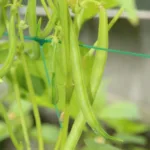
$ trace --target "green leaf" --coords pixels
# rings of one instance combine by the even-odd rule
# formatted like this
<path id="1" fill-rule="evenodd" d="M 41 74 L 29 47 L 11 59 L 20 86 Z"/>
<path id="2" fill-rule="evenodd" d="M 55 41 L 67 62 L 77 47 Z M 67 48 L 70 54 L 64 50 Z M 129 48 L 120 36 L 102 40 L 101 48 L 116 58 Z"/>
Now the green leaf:
<path id="1" fill-rule="evenodd" d="M 84 150 L 119 150 L 119 149 L 115 147 L 108 144 L 99 144 L 94 141 L 95 140 L 90 139 L 86 139 L 85 142 L 85 144 L 88 146 L 83 149 Z"/>
<path id="2" fill-rule="evenodd" d="M 135 119 L 139 119 L 140 117 L 140 115 L 137 107 L 136 104 L 128 102 L 118 102 L 120 103 L 115 103 L 108 106 L 104 108 L 100 114 L 99 115 L 100 118 L 105 119 L 132 119 L 130 120 Z"/>
<path id="3" fill-rule="evenodd" d="M 84 5 L 83 4 L 84 8 L 83 10 L 82 8 L 78 15 L 77 22 L 78 26 L 82 25 L 83 23 L 84 22 L 89 19 L 96 15 L 99 10 L 99 7 L 97 3 L 95 2 L 99 2 L 102 5 L 107 9 L 113 8 L 116 7 L 123 7 L 128 14 L 129 20 L 133 25 L 137 25 L 139 21 L 138 19 L 136 5 L 135 0 L 98 0 L 94 1 L 88 0 L 90 1 L 86 1 Z M 82 4 L 83 0 L 81 2 Z"/>
<path id="4" fill-rule="evenodd" d="M 111 8 L 119 6 L 119 0 L 97 0 L 100 1 L 103 6 L 108 9 Z"/>
<path id="5" fill-rule="evenodd" d="M 43 79 L 37 76 L 31 75 L 31 78 L 34 90 L 36 95 L 40 95 L 39 96 L 43 94 L 45 90 L 46 89 L 45 84 Z"/>
<path id="6" fill-rule="evenodd" d="M 138 136 L 126 134 L 118 134 L 115 136 L 121 139 L 122 139 L 125 144 L 128 143 L 136 144 L 145 145 L 147 141 L 145 137 L 141 136 Z"/>
<path id="7" fill-rule="evenodd" d="M 56 126 L 48 124 L 42 124 L 42 140 L 43 138 L 44 142 L 49 143 L 54 143 L 57 141 L 58 133 L 59 135 L 59 130 Z M 35 138 L 37 138 L 36 128 L 33 128 L 31 132 L 31 136 Z"/>
<path id="8" fill-rule="evenodd" d="M 136 10 L 136 5 L 135 0 L 102 0 L 102 4 L 103 4 L 105 8 L 110 8 L 118 6 L 122 7 L 126 10 L 124 11 L 127 11 L 129 17 L 129 21 L 134 25 L 137 25 L 138 23 L 138 18 Z"/>
<path id="9" fill-rule="evenodd" d="M 6 124 L 4 122 L 0 121 L 0 141 L 2 141 L 10 136 L 9 135 L 9 134 L 7 130 Z"/>
<path id="10" fill-rule="evenodd" d="M 128 14 L 130 22 L 134 25 L 137 25 L 139 20 L 138 19 L 137 12 L 136 11 L 136 7 L 135 0 L 118 0 L 121 6 L 124 7 Z"/>

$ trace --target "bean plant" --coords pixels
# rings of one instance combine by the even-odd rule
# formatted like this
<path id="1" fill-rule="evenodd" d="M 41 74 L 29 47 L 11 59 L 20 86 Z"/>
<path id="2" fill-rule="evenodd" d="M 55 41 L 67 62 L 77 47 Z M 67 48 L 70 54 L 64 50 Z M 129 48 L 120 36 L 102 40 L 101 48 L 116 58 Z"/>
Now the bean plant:
<path id="1" fill-rule="evenodd" d="M 31 145 L 29 137 L 29 132 L 27 128 L 26 116 L 23 112 L 22 100 L 27 100 L 32 104 L 33 112 L 35 120 L 39 150 L 44 150 L 44 141 L 43 143 L 40 115 L 38 110 L 38 106 L 43 106 L 56 109 L 60 126 L 60 130 L 54 150 L 71 150 L 75 149 L 87 122 L 94 134 L 101 136 L 107 140 L 117 141 L 122 142 L 122 140 L 108 134 L 104 129 L 93 110 L 92 106 L 100 86 L 107 59 L 107 51 L 95 51 L 92 47 L 91 49 L 83 48 L 79 39 L 80 31 L 85 22 L 93 17 L 98 16 L 99 20 L 97 39 L 93 45 L 107 49 L 109 46 L 109 32 L 124 11 L 126 11 L 128 15 L 128 20 L 134 25 L 138 25 L 138 19 L 136 13 L 136 8 L 134 0 L 40 0 L 48 21 L 44 28 L 42 28 L 42 18 L 37 18 L 36 11 L 36 0 L 28 0 L 25 15 L 22 17 L 20 13 L 20 9 L 22 6 L 22 0 L 0 0 L 0 36 L 3 40 L 0 44 L 0 61 L 1 65 L 0 72 L 0 78 L 8 83 L 11 91 L 9 91 L 17 103 L 20 117 L 20 121 L 26 149 L 31 150 Z M 0 104 L 0 111 L 6 123 L 10 137 L 16 149 L 16 150 L 20 150 L 24 149 L 24 145 L 18 141 L 13 131 L 13 128 L 7 115 L 7 111 L 3 100 Z M 68 128 L 70 113 L 70 106 L 73 100 L 78 103 L 79 109 L 78 114 L 74 116 L 74 122 L 70 132 L 68 134 Z M 108 17 L 107 10 L 116 7 L 121 9 L 118 12 L 110 22 L 108 22 Z M 59 111 L 62 111 L 61 115 L 59 115 Z M 24 35 L 28 32 L 28 36 Z M 64 104 L 62 105 L 62 100 Z"/>

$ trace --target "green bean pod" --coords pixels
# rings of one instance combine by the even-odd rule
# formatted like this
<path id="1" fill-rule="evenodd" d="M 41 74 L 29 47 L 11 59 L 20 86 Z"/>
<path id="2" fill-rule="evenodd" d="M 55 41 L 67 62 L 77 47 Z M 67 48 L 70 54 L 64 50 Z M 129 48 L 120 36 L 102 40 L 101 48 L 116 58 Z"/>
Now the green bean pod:
<path id="1" fill-rule="evenodd" d="M 100 85 L 100 84 L 104 70 L 107 59 L 107 52 L 105 51 L 96 51 L 96 54 L 92 70 L 91 79 L 91 91 L 94 98 L 95 96 Z M 96 43 L 98 45 L 95 45 L 101 47 L 105 48 L 108 48 L 108 21 L 107 14 L 105 8 L 104 9 L 101 5 L 99 16 L 100 20 L 99 26 L 98 39 Z"/>
<path id="2" fill-rule="evenodd" d="M 104 130 L 100 124 L 98 122 L 90 104 L 90 103 L 87 91 L 86 86 L 84 83 L 83 72 L 82 72 L 80 56 L 79 48 L 78 44 L 78 40 L 75 34 L 75 30 L 73 25 L 71 22 L 71 26 L 70 37 L 72 37 L 71 42 L 70 40 L 71 50 L 71 57 L 72 69 L 73 77 L 75 85 L 75 89 L 79 102 L 80 103 L 82 112 L 84 116 L 88 123 L 95 132 L 99 134 L 108 139 L 113 139 L 113 137 L 109 136 Z"/>
<path id="3" fill-rule="evenodd" d="M 64 50 L 63 54 L 62 58 L 63 56 L 64 64 L 64 70 L 66 78 L 65 81 L 66 79 L 65 83 L 66 82 L 65 86 L 66 94 L 66 103 L 68 103 L 69 104 L 71 96 L 72 96 L 74 86 L 73 86 L 71 70 L 70 57 L 70 29 L 69 14 L 68 5 L 66 0 L 58 0 L 59 16 L 60 21 L 62 28 L 62 49 Z"/>
<path id="4" fill-rule="evenodd" d="M 15 25 L 15 17 L 16 13 L 14 9 L 13 11 L 12 9 L 11 14 L 9 25 L 9 34 L 8 32 L 9 36 L 9 52 L 5 62 L 4 63 L 1 69 L 0 70 L 0 78 L 2 78 L 9 70 L 12 65 L 13 60 L 16 53 L 16 40 Z"/>
<path id="5" fill-rule="evenodd" d="M 44 30 L 41 31 L 39 35 L 39 37 L 44 38 L 46 37 L 51 33 L 52 29 L 53 29 L 58 17 L 57 11 L 52 1 L 53 0 L 48 0 L 47 2 L 49 7 L 52 9 L 52 14 L 50 17 L 48 12 L 48 18 L 49 20 L 44 29 Z M 43 6 L 46 5 L 45 2 L 41 1 L 43 2 Z M 46 7 L 47 9 L 47 6 Z"/>
<path id="6" fill-rule="evenodd" d="M 36 15 L 37 17 L 36 12 L 36 0 L 30 0 L 28 1 L 27 12 L 26 17 L 29 27 L 29 32 L 30 36 L 35 37 L 37 32 L 37 19 Z M 38 59 L 40 56 L 40 47 L 38 43 L 36 42 L 31 41 L 33 42 L 32 47 L 32 54 L 30 55 L 31 59 Z"/>
<path id="7" fill-rule="evenodd" d="M 56 14 L 53 14 L 51 18 L 48 22 L 44 29 L 44 30 L 41 31 L 39 36 L 42 38 L 44 38 L 48 36 L 52 30 L 56 22 L 57 18 Z"/>

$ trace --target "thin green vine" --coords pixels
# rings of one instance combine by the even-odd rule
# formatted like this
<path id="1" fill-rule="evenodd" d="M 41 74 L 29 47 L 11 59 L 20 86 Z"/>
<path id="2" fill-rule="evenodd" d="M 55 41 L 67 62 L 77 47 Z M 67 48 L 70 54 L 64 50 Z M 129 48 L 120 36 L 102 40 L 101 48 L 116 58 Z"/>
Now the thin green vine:
<path id="1" fill-rule="evenodd" d="M 42 137 L 42 131 L 40 117 L 37 104 L 36 105 L 36 100 L 35 100 L 36 98 L 34 92 L 33 85 L 32 87 L 32 82 L 28 68 L 24 54 L 22 52 L 20 59 L 21 57 L 21 59 L 23 66 L 25 74 L 25 76 L 29 92 L 29 96 L 31 101 L 33 105 L 33 111 L 35 119 L 37 131 L 37 136 L 39 145 L 39 149 L 42 150 L 44 150 L 44 145 Z"/>
<path id="2" fill-rule="evenodd" d="M 115 16 L 114 18 L 113 16 L 113 18 L 109 24 L 108 26 L 108 30 L 109 30 L 113 27 L 120 17 L 124 11 L 124 9 L 125 8 L 121 7 Z"/>
<path id="3" fill-rule="evenodd" d="M 23 133 L 26 145 L 27 150 L 31 150 L 30 145 L 29 135 L 27 129 L 26 120 L 25 122 L 25 117 L 22 110 L 23 110 L 22 103 L 21 105 L 20 93 L 19 86 L 17 82 L 16 73 L 14 72 L 16 72 L 15 68 L 12 68 L 11 71 L 12 76 L 13 80 L 14 89 L 16 97 L 17 102 L 20 115 L 21 123 L 23 131 Z"/>
<path id="4" fill-rule="evenodd" d="M 50 12 L 46 3 L 45 0 L 41 0 L 41 4 L 42 4 L 48 18 L 49 20 L 51 17 Z"/>

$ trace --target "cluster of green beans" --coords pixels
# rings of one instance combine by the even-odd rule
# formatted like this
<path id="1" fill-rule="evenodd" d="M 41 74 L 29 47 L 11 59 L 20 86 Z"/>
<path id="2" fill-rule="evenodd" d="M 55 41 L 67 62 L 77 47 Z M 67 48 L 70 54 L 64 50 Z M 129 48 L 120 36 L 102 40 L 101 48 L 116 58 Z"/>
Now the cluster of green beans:
<path id="1" fill-rule="evenodd" d="M 90 90 L 89 88 L 89 84 L 87 83 L 88 86 L 88 90 L 87 91 L 92 94 L 90 96 L 89 94 L 90 101 L 93 104 L 96 94 L 101 82 L 103 73 L 104 71 L 105 65 L 107 58 L 107 52 L 102 52 L 98 51 L 100 52 L 96 52 L 95 60 L 94 61 L 92 70 L 91 75 L 90 81 L 87 82 L 90 82 Z M 123 8 L 120 9 L 116 15 L 108 25 L 106 10 L 105 8 L 101 6 L 99 12 L 99 19 L 100 17 L 99 27 L 98 38 L 94 45 L 107 48 L 108 46 L 108 32 L 111 28 L 116 22 L 123 11 Z M 85 117 L 82 110 L 77 117 L 74 123 L 71 131 L 69 135 L 65 146 L 65 150 L 74 149 L 76 149 L 75 148 L 83 130 L 86 122 Z M 96 126 L 96 122 L 95 125 L 90 124 L 93 128 L 94 130 L 97 129 L 97 134 L 98 133 L 106 138 L 115 140 L 119 140 L 114 137 L 109 136 L 99 125 L 99 129 L 98 130 Z M 93 57 L 93 54 L 94 50 L 92 49 L 85 55 L 84 59 L 86 60 L 86 57 Z M 78 31 L 80 30 L 81 26 L 80 27 L 78 23 Z M 80 19 L 82 18 L 81 16 Z M 85 107 L 85 104 L 84 105 Z"/>
<path id="2" fill-rule="evenodd" d="M 67 150 L 74 149 L 80 136 L 86 121 L 91 127 L 95 133 L 100 135 L 107 139 L 116 140 L 118 140 L 116 138 L 109 135 L 105 132 L 103 128 L 99 123 L 92 109 L 91 102 L 93 103 L 93 99 L 94 101 L 99 86 L 102 78 L 102 76 L 107 58 L 107 52 L 97 52 L 94 61 L 90 80 L 88 84 L 85 83 L 84 76 L 80 52 L 78 40 L 79 31 L 83 22 L 75 18 L 75 19 L 74 23 L 71 18 L 67 13 L 68 13 L 68 9 L 67 8 L 67 12 L 62 12 L 61 15 L 65 16 L 65 21 L 61 23 L 61 25 L 63 29 L 63 37 L 62 41 L 66 42 L 66 47 L 61 47 L 63 48 L 67 48 L 64 50 L 68 49 L 67 46 L 70 44 L 69 50 L 68 50 L 69 54 L 69 59 L 68 59 L 71 65 L 72 74 L 69 75 L 72 76 L 72 77 L 75 88 L 74 88 L 81 108 L 81 112 L 77 118 L 76 119 L 70 134 L 67 139 L 64 149 Z M 105 47 L 103 48 L 108 48 L 108 21 L 106 13 L 106 9 L 102 6 L 99 8 L 99 12 L 101 20 L 99 27 L 98 39 L 96 43 L 96 46 Z M 61 6 L 65 5 L 65 1 L 61 0 Z M 64 41 L 69 37 L 70 37 L 70 41 Z M 68 58 L 67 55 L 67 51 L 65 57 Z M 65 6 L 64 11 L 66 8 Z M 65 24 L 66 22 L 66 25 L 62 25 Z M 90 92 L 91 94 L 87 93 Z M 91 86 L 86 86 L 89 85 Z"/>

